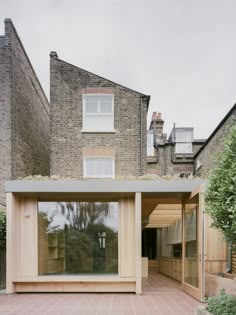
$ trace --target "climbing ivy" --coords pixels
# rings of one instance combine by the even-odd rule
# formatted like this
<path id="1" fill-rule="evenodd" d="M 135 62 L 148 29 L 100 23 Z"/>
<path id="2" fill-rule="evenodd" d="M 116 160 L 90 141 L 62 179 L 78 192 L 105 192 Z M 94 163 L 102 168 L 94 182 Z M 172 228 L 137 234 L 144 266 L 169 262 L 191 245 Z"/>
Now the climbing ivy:
<path id="1" fill-rule="evenodd" d="M 6 241 L 6 214 L 5 212 L 0 210 L 0 245 L 5 245 Z"/>
<path id="2" fill-rule="evenodd" d="M 208 191 L 206 195 L 207 207 L 207 211 L 213 219 L 213 223 L 212 226 L 222 231 L 224 236 L 227 241 L 231 243 L 236 244 L 236 128 L 234 128 L 228 139 L 225 143 L 223 151 L 219 158 L 217 165 L 209 179 Z"/>

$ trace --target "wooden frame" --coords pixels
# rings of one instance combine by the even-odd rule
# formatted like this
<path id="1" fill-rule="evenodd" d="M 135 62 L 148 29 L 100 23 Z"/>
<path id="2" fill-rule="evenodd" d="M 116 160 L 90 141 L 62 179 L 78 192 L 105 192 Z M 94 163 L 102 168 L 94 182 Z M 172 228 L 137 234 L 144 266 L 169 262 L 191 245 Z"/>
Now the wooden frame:
<path id="1" fill-rule="evenodd" d="M 218 243 L 214 236 L 218 234 L 217 230 L 210 232 L 209 224 L 205 213 L 205 227 L 203 223 L 204 197 L 204 186 L 199 186 L 191 192 L 181 189 L 179 194 L 175 193 L 174 186 L 166 193 L 162 192 L 167 186 L 162 189 L 158 186 L 153 187 L 150 182 L 141 183 L 137 182 L 102 181 L 102 186 L 93 181 L 86 186 L 89 181 L 79 182 L 75 190 L 74 186 L 77 182 L 67 183 L 51 181 L 46 185 L 39 180 L 36 184 L 25 182 L 18 184 L 13 182 L 13 190 L 8 188 L 7 199 L 7 293 L 21 292 L 56 291 L 64 290 L 69 292 L 73 291 L 84 292 L 131 292 L 142 293 L 141 252 L 141 220 L 147 215 L 153 210 L 153 227 L 157 227 L 158 218 L 168 210 L 170 216 L 174 214 L 176 220 L 178 211 L 172 211 L 176 204 L 181 202 L 181 196 L 191 198 L 199 194 L 199 207 L 202 218 L 199 225 L 199 252 L 204 250 L 204 242 L 207 249 L 206 265 L 207 271 L 222 272 L 225 264 L 227 247 L 212 249 L 213 246 L 217 247 Z M 54 201 L 58 198 L 62 201 L 84 200 L 99 201 L 119 201 L 118 264 L 118 275 L 109 277 L 92 275 L 86 277 L 81 275 L 71 276 L 38 276 L 37 200 L 46 201 Z M 202 291 L 195 288 L 183 282 L 183 288 L 186 292 L 200 300 L 204 292 L 204 253 L 201 252 L 200 277 Z M 157 200 L 162 206 L 155 211 L 154 207 Z M 144 206 L 144 198 L 147 198 L 147 205 Z M 183 209 L 187 200 L 183 200 Z M 159 180 L 154 184 L 159 186 Z M 206 239 L 204 236 L 205 229 Z M 162 227 L 163 223 L 158 227 Z"/>
<path id="2" fill-rule="evenodd" d="M 142 201 L 142 196 L 141 192 L 137 192 L 135 195 L 135 240 L 136 238 L 135 247 L 135 252 L 136 250 L 135 256 L 136 266 L 135 270 L 136 276 L 136 294 L 141 294 L 142 292 L 142 263 L 141 244 L 141 232 L 142 228 L 141 223 Z"/>
<path id="3" fill-rule="evenodd" d="M 203 218 L 204 202 L 204 198 L 205 186 L 201 185 L 191 193 L 188 198 L 183 201 L 182 216 L 182 241 L 183 239 L 182 248 L 182 271 L 183 269 L 182 278 L 182 287 L 184 291 L 200 301 L 204 301 L 203 300 L 205 294 L 204 289 L 204 222 Z M 185 282 L 185 276 L 186 272 L 185 263 L 186 252 L 185 247 L 186 240 L 185 233 L 185 227 L 186 223 L 184 214 L 185 214 L 186 203 L 198 195 L 197 218 L 197 223 L 196 221 L 197 229 L 197 260 L 196 258 L 197 266 L 197 270 L 199 283 L 197 288 Z"/>
<path id="4" fill-rule="evenodd" d="M 119 204 L 118 253 L 118 274 L 113 276 L 105 275 L 93 275 L 89 276 L 81 275 L 75 275 L 65 276 L 57 275 L 53 276 L 48 275 L 42 276 L 38 276 L 38 226 L 37 203 L 38 201 L 36 197 L 21 197 L 15 194 L 7 193 L 7 287 L 7 293 L 22 292 L 50 292 L 54 291 L 79 292 L 140 292 L 141 282 L 141 271 L 138 277 L 136 271 L 140 269 L 136 265 L 137 261 L 136 256 L 140 255 L 139 261 L 141 262 L 141 195 L 138 202 L 132 197 L 119 197 Z M 140 248 L 139 253 L 136 249 L 136 238 L 138 233 L 140 236 Z M 139 222 L 140 231 L 136 228 L 136 222 Z M 139 287 L 135 284 L 139 278 Z M 136 211 L 135 206 L 138 206 L 138 211 L 136 216 Z"/>

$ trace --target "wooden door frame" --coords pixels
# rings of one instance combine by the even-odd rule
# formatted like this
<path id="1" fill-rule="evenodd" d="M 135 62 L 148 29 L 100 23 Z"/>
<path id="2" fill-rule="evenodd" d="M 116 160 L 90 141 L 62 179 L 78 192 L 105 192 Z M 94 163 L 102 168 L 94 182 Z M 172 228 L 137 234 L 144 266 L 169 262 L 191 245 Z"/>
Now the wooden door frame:
<path id="1" fill-rule="evenodd" d="M 184 291 L 199 301 L 203 301 L 205 294 L 205 278 L 204 271 L 205 273 L 204 262 L 205 252 L 204 245 L 204 214 L 205 200 L 204 196 L 205 190 L 205 184 L 200 184 L 195 190 L 191 192 L 189 196 L 183 200 L 182 205 L 182 287 Z M 199 283 L 199 287 L 197 288 L 189 284 L 184 281 L 185 271 L 185 222 L 184 218 L 185 210 L 185 203 L 199 194 L 198 200 L 197 223 L 197 247 L 198 265 Z"/>

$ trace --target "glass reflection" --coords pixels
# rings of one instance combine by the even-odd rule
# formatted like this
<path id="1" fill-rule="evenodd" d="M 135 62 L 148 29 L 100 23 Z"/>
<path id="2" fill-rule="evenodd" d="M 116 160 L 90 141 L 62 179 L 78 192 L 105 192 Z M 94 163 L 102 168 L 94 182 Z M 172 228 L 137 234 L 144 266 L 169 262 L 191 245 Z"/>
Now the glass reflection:
<path id="1" fill-rule="evenodd" d="M 198 224 L 197 215 L 199 201 L 198 200 L 198 195 L 192 199 L 186 204 L 184 213 L 185 227 L 184 231 L 185 235 L 185 260 L 184 277 L 184 281 L 189 284 L 195 287 L 199 287 L 199 271 L 198 273 L 199 265 L 198 255 L 197 228 Z"/>
<path id="2" fill-rule="evenodd" d="M 118 202 L 38 202 L 39 260 L 39 274 L 88 274 L 93 273 L 97 274 L 114 273 L 118 273 Z"/>

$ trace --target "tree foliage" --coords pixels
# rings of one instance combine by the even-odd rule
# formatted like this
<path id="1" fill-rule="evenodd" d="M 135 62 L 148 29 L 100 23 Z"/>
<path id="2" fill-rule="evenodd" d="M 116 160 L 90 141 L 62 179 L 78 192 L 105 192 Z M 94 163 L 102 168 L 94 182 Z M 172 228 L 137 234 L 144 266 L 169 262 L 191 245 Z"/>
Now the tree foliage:
<path id="1" fill-rule="evenodd" d="M 6 241 L 6 213 L 0 210 L 0 245 L 5 245 Z"/>
<path id="2" fill-rule="evenodd" d="M 212 226 L 222 231 L 224 236 L 227 241 L 231 243 L 236 244 L 236 129 L 235 127 L 226 142 L 222 153 L 219 158 L 217 165 L 209 179 L 208 191 L 206 196 L 207 206 L 207 211 L 213 219 L 213 223 Z"/>

